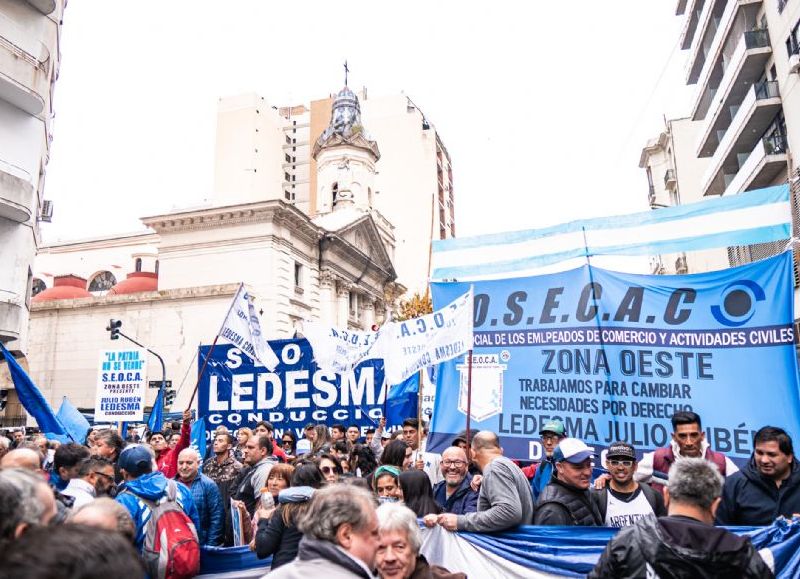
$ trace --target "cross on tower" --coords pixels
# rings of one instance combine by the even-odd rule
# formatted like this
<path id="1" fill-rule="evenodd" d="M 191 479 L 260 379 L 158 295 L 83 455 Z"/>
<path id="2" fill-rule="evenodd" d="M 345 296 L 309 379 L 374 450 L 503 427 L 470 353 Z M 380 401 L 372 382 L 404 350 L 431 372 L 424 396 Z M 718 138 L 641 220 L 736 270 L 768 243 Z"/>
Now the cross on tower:
<path id="1" fill-rule="evenodd" d="M 345 86 L 348 86 L 348 74 L 349 70 L 348 65 L 346 59 L 344 63 L 345 79 Z"/>

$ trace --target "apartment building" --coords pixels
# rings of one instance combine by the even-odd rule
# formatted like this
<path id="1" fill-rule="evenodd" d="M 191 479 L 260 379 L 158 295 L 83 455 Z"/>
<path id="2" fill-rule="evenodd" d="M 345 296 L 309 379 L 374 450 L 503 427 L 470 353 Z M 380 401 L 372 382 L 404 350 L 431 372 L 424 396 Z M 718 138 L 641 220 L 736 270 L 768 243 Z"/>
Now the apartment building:
<path id="1" fill-rule="evenodd" d="M 52 93 L 58 74 L 60 59 L 59 45 L 61 22 L 65 0 L 0 0 L 0 264 L 0 340 L 13 350 L 26 352 L 33 262 L 39 243 L 39 222 L 50 218 L 52 205 L 44 198 L 45 176 L 52 136 L 51 125 L 53 116 Z"/>
<path id="2" fill-rule="evenodd" d="M 675 13 L 684 18 L 679 42 L 686 55 L 685 82 L 696 87 L 687 118 L 667 123 L 674 179 L 669 181 L 679 194 L 671 202 L 686 203 L 713 196 L 732 195 L 789 181 L 794 185 L 797 168 L 791 151 L 800 150 L 800 91 L 796 90 L 800 81 L 800 0 L 678 0 Z M 727 265 L 734 266 L 771 256 L 783 249 L 785 241 L 742 247 L 732 247 L 727 250 Z M 687 271 L 706 271 L 712 265 L 726 265 L 723 260 L 712 258 L 705 263 L 695 262 L 687 255 Z M 658 168 L 644 152 L 639 164 L 651 173 Z M 652 207 L 660 205 L 659 196 L 649 193 Z M 680 167 L 692 166 L 696 169 L 682 174 Z"/>

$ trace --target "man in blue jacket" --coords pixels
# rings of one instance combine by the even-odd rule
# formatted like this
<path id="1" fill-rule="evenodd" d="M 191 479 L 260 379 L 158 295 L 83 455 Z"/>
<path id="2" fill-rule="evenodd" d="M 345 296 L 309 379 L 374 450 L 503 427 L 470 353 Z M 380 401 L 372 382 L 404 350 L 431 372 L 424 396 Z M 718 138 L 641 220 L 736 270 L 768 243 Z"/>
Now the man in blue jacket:
<path id="1" fill-rule="evenodd" d="M 155 468 L 155 455 L 150 449 L 141 445 L 132 445 L 125 448 L 119 456 L 118 465 L 125 481 L 119 490 L 116 500 L 127 509 L 136 527 L 136 547 L 140 552 L 143 547 L 147 523 L 150 517 L 150 508 L 144 503 L 142 499 L 154 502 L 160 501 L 166 497 L 168 481 L 164 474 Z M 191 493 L 187 487 L 182 484 L 173 482 L 177 487 L 177 495 L 176 499 L 186 515 L 191 519 L 196 529 L 200 530 L 200 522 Z"/>
<path id="2" fill-rule="evenodd" d="M 716 514 L 716 523 L 720 525 L 760 526 L 771 525 L 777 517 L 782 516 L 789 518 L 796 513 L 800 513 L 800 469 L 794 459 L 792 440 L 783 429 L 767 426 L 760 429 L 754 437 L 754 453 L 748 464 L 741 470 L 726 478 L 722 494 L 722 500 Z"/>
<path id="3" fill-rule="evenodd" d="M 441 472 L 444 480 L 436 484 L 434 488 L 434 497 L 437 503 L 443 508 L 445 512 L 460 515 L 477 511 L 478 498 L 479 492 L 471 488 L 472 478 L 468 471 L 469 462 L 463 449 L 454 446 L 446 449 L 442 454 L 440 465 Z"/>
<path id="4" fill-rule="evenodd" d="M 199 454 L 194 448 L 188 448 L 181 451 L 178 457 L 178 473 L 176 479 L 188 487 L 191 492 L 200 522 L 198 529 L 199 540 L 201 545 L 217 546 L 222 544 L 223 536 L 225 512 L 218 486 L 211 478 L 199 473 L 201 461 Z"/>

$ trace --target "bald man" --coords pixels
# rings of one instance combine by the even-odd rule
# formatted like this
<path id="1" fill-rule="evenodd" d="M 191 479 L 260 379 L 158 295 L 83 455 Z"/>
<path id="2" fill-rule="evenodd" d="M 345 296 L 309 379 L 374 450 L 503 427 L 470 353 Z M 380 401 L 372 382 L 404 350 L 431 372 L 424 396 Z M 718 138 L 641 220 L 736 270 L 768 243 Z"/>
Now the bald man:
<path id="1" fill-rule="evenodd" d="M 472 476 L 468 471 L 469 461 L 464 449 L 454 446 L 448 448 L 442 453 L 440 465 L 441 472 L 444 479 L 434 487 L 434 498 L 444 512 L 459 515 L 477 511 L 479 493 L 471 488 Z M 429 514 L 426 518 L 426 524 L 430 521 L 429 517 L 437 517 Z"/>
<path id="2" fill-rule="evenodd" d="M 438 523 L 450 531 L 460 530 L 474 532 L 491 532 L 507 530 L 522 525 L 530 524 L 533 517 L 533 504 L 530 485 L 519 467 L 503 455 L 497 435 L 490 431 L 481 431 L 473 438 L 471 446 L 471 457 L 484 474 L 479 495 L 477 512 L 458 515 L 449 513 L 439 514 Z"/>
<path id="3" fill-rule="evenodd" d="M 74 511 L 68 522 L 72 524 L 76 524 L 104 529 L 111 531 L 116 531 L 120 533 L 133 544 L 135 543 L 136 529 L 127 509 L 113 499 L 102 497 L 84 505 Z"/>
<path id="4" fill-rule="evenodd" d="M 201 545 L 217 546 L 222 544 L 223 539 L 225 512 L 218 486 L 213 480 L 199 472 L 201 461 L 199 453 L 193 448 L 188 448 L 181 451 L 178 456 L 177 468 L 178 472 L 176 479 L 188 487 L 192 494 L 199 516 L 200 524 L 198 531 Z"/>
<path id="5" fill-rule="evenodd" d="M 43 457 L 39 452 L 29 448 L 19 448 L 10 451 L 0 459 L 0 470 L 15 468 L 19 468 L 37 472 L 42 472 L 42 468 Z"/>

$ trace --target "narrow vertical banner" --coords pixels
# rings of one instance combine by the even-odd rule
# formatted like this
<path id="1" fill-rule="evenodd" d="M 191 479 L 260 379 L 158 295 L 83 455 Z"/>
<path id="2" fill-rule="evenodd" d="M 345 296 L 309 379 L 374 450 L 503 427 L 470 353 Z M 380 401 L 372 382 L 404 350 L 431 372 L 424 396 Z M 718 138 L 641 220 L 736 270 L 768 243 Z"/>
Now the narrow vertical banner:
<path id="1" fill-rule="evenodd" d="M 143 420 L 143 411 L 145 402 L 147 367 L 146 354 L 143 349 L 136 348 L 127 350 L 106 350 L 100 352 L 99 367 L 95 408 L 95 422 L 105 421 L 116 422 L 130 421 L 134 422 Z"/>

